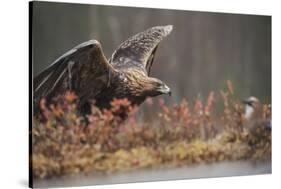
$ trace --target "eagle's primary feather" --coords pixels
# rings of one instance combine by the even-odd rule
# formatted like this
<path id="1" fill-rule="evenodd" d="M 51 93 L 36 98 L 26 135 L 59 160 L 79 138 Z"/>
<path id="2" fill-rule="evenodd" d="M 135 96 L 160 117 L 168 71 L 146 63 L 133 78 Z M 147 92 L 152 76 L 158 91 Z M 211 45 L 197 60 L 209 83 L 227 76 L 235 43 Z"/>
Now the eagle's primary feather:
<path id="1" fill-rule="evenodd" d="M 149 96 L 154 96 L 171 93 L 170 89 L 161 81 L 155 78 L 149 77 L 150 71 L 155 55 L 156 50 L 160 41 L 172 31 L 172 25 L 166 26 L 158 26 L 150 28 L 129 38 L 116 49 L 109 60 L 107 60 L 98 41 L 92 40 L 85 42 L 75 47 L 60 57 L 40 74 L 34 78 L 33 83 L 34 111 L 38 113 L 39 107 L 39 102 L 41 98 L 45 98 L 49 102 L 52 98 L 69 90 L 74 91 L 78 97 L 78 108 L 81 113 L 90 113 L 90 103 L 94 102 L 99 108 L 109 108 L 112 98 L 128 98 L 134 104 L 140 104 Z"/>

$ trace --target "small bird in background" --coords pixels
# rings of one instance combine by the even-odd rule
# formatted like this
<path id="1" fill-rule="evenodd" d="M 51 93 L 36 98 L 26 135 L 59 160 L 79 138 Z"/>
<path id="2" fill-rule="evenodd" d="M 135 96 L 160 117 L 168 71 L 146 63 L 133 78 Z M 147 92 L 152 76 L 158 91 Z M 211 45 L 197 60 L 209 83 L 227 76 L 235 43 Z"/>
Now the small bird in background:
<path id="1" fill-rule="evenodd" d="M 252 96 L 248 98 L 244 100 L 243 101 L 244 105 L 245 103 L 245 115 L 244 115 L 246 120 L 248 120 L 248 121 L 255 118 L 263 116 L 262 115 L 262 109 L 260 101 L 256 97 Z"/>
<path id="2" fill-rule="evenodd" d="M 244 100 L 243 101 L 243 102 L 245 106 L 245 111 L 244 115 L 245 121 L 245 126 L 248 131 L 253 134 L 260 134 L 258 133 L 266 131 L 271 131 L 271 120 L 264 118 L 263 113 L 263 107 L 261 103 L 258 98 L 252 96 Z"/>

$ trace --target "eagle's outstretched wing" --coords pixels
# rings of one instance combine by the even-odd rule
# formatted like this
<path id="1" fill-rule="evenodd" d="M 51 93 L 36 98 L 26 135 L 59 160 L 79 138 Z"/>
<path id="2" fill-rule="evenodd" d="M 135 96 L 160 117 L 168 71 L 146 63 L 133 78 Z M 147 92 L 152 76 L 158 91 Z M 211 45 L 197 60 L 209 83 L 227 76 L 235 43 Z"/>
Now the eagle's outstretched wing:
<path id="1" fill-rule="evenodd" d="M 109 82 L 109 78 L 110 72 L 114 70 L 108 62 L 103 54 L 101 46 L 99 42 L 95 40 L 90 40 L 79 45 L 69 51 L 56 60 L 55 62 L 33 79 L 33 90 L 34 108 L 35 112 L 41 98 L 51 99 L 53 97 L 58 94 L 63 94 L 66 90 L 71 90 L 75 91 L 79 98 L 81 103 L 89 98 L 89 96 L 94 96 L 101 92 L 104 88 L 108 86 Z"/>
<path id="2" fill-rule="evenodd" d="M 112 55 L 109 61 L 113 66 L 114 68 L 119 69 L 128 69 L 130 68 L 139 69 L 149 75 L 150 71 L 154 58 L 157 47 L 160 41 L 168 35 L 173 29 L 172 25 L 168 25 L 166 26 L 156 26 L 149 29 L 143 32 L 137 34 L 131 37 L 122 43 Z"/>

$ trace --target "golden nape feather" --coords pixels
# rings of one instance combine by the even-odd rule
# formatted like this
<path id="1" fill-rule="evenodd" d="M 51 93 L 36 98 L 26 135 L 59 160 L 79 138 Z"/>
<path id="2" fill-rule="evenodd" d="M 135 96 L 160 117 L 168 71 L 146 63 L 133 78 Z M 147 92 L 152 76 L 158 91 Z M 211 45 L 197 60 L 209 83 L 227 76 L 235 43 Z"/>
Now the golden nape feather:
<path id="1" fill-rule="evenodd" d="M 83 43 L 75 47 L 60 57 L 41 73 L 33 79 L 34 111 L 36 115 L 39 111 L 39 102 L 43 97 L 49 104 L 53 98 L 68 91 L 74 91 L 78 98 L 78 108 L 80 113 L 85 114 L 90 113 L 91 102 L 100 108 L 109 108 L 113 98 L 126 98 L 130 100 L 132 104 L 140 105 L 147 97 L 152 97 L 164 94 L 171 94 L 171 90 L 165 83 L 158 79 L 149 76 L 151 67 L 153 63 L 156 51 L 159 44 L 172 30 L 173 26 L 156 26 L 148 29 L 131 37 L 122 43 L 114 52 L 108 61 L 105 57 L 100 43 L 94 39 Z"/>

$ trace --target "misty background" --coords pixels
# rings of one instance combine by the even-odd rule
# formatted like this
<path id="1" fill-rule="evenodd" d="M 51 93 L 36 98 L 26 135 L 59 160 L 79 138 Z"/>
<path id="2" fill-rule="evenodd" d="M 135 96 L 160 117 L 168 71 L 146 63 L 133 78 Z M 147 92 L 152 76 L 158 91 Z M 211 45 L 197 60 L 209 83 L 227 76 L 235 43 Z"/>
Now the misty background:
<path id="1" fill-rule="evenodd" d="M 211 90 L 217 91 L 225 86 L 225 80 L 233 81 L 237 97 L 242 98 L 254 95 L 266 103 L 271 103 L 271 16 L 230 14 L 188 11 L 155 9 L 109 6 L 40 2 L 34 2 L 33 15 L 33 75 L 35 76 L 64 53 L 80 43 L 92 39 L 98 40 L 101 44 L 105 55 L 109 58 L 115 49 L 127 38 L 150 27 L 158 25 L 173 25 L 173 32 L 161 42 L 157 50 L 152 69 L 151 76 L 159 78 L 167 84 L 173 91 L 172 97 L 163 97 L 169 102 L 178 102 L 184 97 L 191 100 L 198 95 L 206 97 Z"/>

